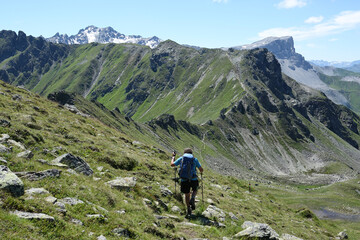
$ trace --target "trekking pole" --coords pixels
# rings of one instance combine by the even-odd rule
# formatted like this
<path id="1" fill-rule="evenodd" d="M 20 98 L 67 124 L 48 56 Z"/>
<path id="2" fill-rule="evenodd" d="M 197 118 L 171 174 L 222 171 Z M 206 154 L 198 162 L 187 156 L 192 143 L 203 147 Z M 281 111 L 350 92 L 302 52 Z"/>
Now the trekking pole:
<path id="1" fill-rule="evenodd" d="M 174 175 L 175 189 L 175 196 L 176 194 L 176 181 L 177 183 L 176 179 L 176 175 L 177 169 L 175 166 L 174 171 Z"/>
<path id="2" fill-rule="evenodd" d="M 203 189 L 203 175 L 201 171 L 201 181 L 202 195 L 202 204 L 204 207 L 204 202 Z"/>

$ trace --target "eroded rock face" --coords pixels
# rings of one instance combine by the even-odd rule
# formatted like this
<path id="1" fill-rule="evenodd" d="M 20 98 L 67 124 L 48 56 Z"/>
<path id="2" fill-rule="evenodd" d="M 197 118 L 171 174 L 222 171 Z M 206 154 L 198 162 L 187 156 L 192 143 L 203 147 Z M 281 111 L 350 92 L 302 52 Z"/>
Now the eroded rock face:
<path id="1" fill-rule="evenodd" d="M 19 197 L 17 196 L 22 196 L 24 193 L 24 185 L 22 181 L 7 167 L 2 165 L 0 165 L 0 189 L 2 189 L 9 192 L 14 196 Z"/>
<path id="2" fill-rule="evenodd" d="M 64 167 L 64 166 L 68 166 L 69 168 L 73 169 L 77 172 L 81 173 L 88 176 L 93 174 L 93 170 L 90 167 L 82 158 L 75 156 L 70 153 L 66 153 L 53 160 L 51 163 L 52 165 Z"/>

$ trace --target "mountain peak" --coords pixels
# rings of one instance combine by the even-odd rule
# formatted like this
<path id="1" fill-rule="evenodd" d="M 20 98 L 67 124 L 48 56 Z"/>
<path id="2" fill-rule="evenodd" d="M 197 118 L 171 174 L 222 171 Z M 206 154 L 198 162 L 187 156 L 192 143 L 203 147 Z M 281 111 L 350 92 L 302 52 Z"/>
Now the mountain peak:
<path id="1" fill-rule="evenodd" d="M 61 34 L 57 33 L 52 37 L 46 39 L 47 41 L 55 43 L 62 43 L 70 45 L 73 44 L 85 44 L 93 42 L 102 43 L 104 44 L 109 43 L 131 43 L 149 46 L 151 48 L 156 47 L 162 40 L 155 36 L 148 38 L 144 38 L 139 35 L 129 35 L 127 36 L 118 32 L 111 27 L 100 28 L 93 25 L 91 25 L 83 29 L 79 30 L 78 34 L 69 37 L 65 34 Z"/>

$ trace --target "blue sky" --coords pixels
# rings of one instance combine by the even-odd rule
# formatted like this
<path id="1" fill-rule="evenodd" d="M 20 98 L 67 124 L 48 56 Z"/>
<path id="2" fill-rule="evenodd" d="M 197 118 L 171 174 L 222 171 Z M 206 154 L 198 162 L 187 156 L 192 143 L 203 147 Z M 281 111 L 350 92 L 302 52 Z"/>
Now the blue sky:
<path id="1" fill-rule="evenodd" d="M 212 48 L 237 46 L 250 43 L 269 36 L 281 36 L 290 35 L 294 37 L 296 51 L 302 54 L 307 59 L 319 59 L 331 61 L 351 61 L 360 59 L 360 0 L 354 0 L 116 0 L 103 0 L 99 1 L 87 0 L 64 0 L 60 1 L 40 0 L 0 0 L 1 11 L 0 20 L 0 29 L 23 31 L 28 35 L 49 37 L 58 32 L 70 35 L 76 34 L 80 29 L 92 25 L 99 27 L 105 27 L 110 26 L 119 32 L 127 35 L 134 34 L 141 35 L 145 37 L 156 36 L 164 40 L 170 39 L 182 44 L 186 44 Z"/>

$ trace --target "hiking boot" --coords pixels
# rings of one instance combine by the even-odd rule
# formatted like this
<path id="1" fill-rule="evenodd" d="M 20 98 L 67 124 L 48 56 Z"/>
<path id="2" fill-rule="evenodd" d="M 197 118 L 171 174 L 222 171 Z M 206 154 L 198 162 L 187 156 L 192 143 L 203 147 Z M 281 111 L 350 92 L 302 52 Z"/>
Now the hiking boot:
<path id="1" fill-rule="evenodd" d="M 191 209 L 194 210 L 195 210 L 195 198 L 191 198 L 190 203 Z"/>
<path id="2" fill-rule="evenodd" d="M 192 212 L 192 210 L 190 206 L 189 206 L 187 210 L 186 218 L 187 216 L 189 218 L 191 216 Z"/>

